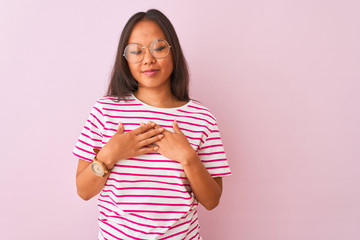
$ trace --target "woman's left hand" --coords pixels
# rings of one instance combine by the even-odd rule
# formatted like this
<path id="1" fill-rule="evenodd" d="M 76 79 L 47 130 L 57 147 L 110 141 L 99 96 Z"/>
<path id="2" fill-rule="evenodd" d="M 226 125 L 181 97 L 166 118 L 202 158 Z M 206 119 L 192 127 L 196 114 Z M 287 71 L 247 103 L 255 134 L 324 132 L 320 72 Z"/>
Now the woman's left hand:
<path id="1" fill-rule="evenodd" d="M 183 166 L 185 173 L 195 197 L 206 209 L 210 210 L 218 205 L 222 190 L 222 181 L 220 177 L 216 178 L 213 178 L 202 163 L 196 152 L 190 144 L 186 136 L 180 130 L 175 120 L 173 123 L 173 127 L 174 133 L 164 129 L 161 134 L 165 136 L 161 140 L 154 142 L 160 147 L 155 151 L 170 159 L 177 161 Z M 155 125 L 154 128 L 162 128 L 158 125 Z"/>
<path id="2" fill-rule="evenodd" d="M 186 136 L 182 132 L 178 126 L 176 120 L 173 121 L 173 127 L 174 133 L 165 129 L 162 133 L 164 136 L 160 141 L 155 142 L 160 148 L 155 152 L 158 152 L 164 156 L 170 159 L 177 161 L 182 164 L 186 164 L 193 159 L 194 154 L 196 154 L 195 150 L 191 146 Z M 156 124 L 155 129 L 161 127 Z"/>

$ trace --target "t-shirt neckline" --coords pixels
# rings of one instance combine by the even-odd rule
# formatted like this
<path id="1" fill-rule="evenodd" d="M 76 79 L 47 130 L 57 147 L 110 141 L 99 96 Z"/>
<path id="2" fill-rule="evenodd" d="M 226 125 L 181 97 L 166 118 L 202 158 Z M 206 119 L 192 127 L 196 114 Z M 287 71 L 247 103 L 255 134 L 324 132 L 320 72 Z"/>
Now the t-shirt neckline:
<path id="1" fill-rule="evenodd" d="M 176 111 L 187 107 L 192 101 L 191 99 L 185 104 L 181 106 L 173 108 L 163 108 L 152 106 L 143 102 L 136 97 L 132 92 L 131 95 L 135 100 L 136 101 L 146 107 L 152 109 L 162 111 Z"/>

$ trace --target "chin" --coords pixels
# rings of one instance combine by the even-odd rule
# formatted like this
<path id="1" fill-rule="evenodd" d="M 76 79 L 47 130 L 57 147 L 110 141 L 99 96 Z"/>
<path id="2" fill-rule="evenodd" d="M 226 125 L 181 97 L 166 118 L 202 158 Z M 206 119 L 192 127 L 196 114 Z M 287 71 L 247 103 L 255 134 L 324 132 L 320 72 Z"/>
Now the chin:
<path id="1" fill-rule="evenodd" d="M 139 87 L 152 88 L 160 87 L 165 85 L 168 83 L 165 81 L 160 82 L 155 79 L 148 79 L 144 81 L 141 81 Z"/>

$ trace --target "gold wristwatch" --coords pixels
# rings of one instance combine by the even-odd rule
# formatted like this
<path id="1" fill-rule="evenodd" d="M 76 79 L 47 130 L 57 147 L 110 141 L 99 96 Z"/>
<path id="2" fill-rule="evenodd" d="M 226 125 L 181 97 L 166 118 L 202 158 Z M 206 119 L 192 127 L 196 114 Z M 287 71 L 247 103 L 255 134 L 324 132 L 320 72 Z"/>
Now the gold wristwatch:
<path id="1" fill-rule="evenodd" d="M 101 149 L 96 149 L 94 148 L 93 150 L 96 154 L 92 162 L 91 163 L 91 169 L 93 173 L 97 176 L 102 177 L 106 176 L 111 170 L 111 169 L 109 170 L 105 164 L 97 159 L 97 155 L 100 150 Z"/>

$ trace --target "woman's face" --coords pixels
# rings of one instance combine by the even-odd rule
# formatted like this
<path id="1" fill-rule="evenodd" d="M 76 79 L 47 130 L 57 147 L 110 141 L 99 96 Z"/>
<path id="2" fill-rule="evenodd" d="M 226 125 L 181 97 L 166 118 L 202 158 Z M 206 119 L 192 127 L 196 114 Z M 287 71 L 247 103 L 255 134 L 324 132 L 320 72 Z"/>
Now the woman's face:
<path id="1" fill-rule="evenodd" d="M 169 54 L 164 58 L 158 59 L 153 56 L 148 48 L 153 41 L 159 39 L 163 39 L 167 40 L 164 33 L 156 23 L 148 20 L 144 20 L 137 23 L 133 29 L 130 35 L 128 43 L 129 44 L 135 43 L 141 46 L 147 46 L 144 49 L 145 53 L 142 61 L 138 63 L 132 63 L 128 62 L 129 67 L 133 77 L 138 81 L 139 90 L 141 88 L 163 89 L 170 90 L 170 85 L 171 83 L 170 76 L 173 70 L 173 63 L 171 49 Z"/>

